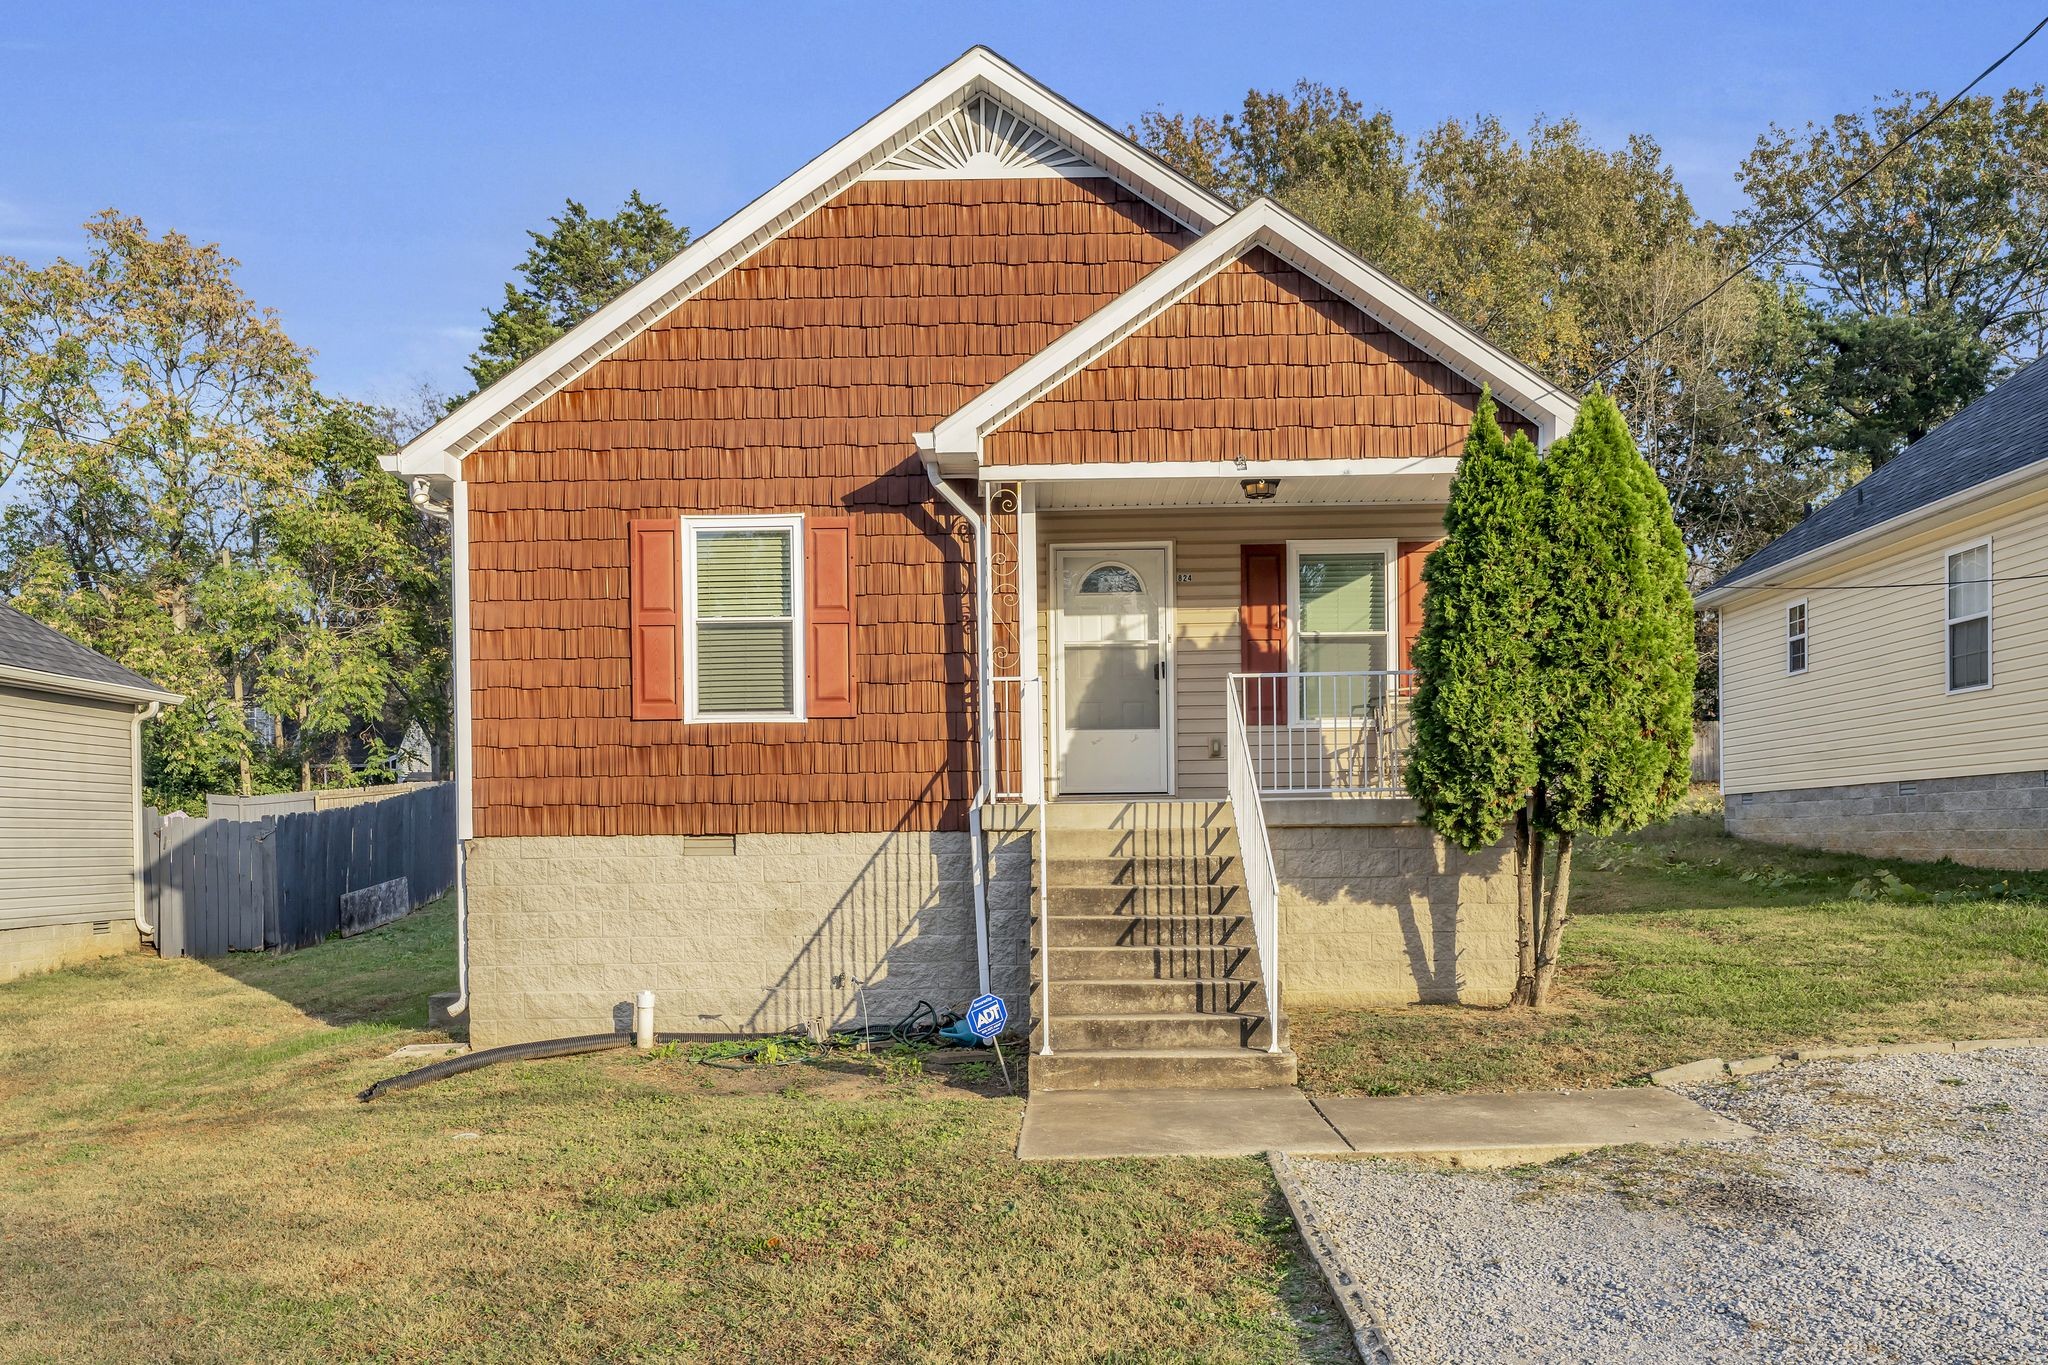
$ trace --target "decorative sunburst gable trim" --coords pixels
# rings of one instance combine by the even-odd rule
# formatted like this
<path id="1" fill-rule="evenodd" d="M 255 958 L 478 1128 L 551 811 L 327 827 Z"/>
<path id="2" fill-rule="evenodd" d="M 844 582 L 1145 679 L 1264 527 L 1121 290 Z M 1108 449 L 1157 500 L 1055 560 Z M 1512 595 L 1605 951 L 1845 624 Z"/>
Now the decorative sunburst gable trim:
<path id="1" fill-rule="evenodd" d="M 1106 172 L 1021 115 L 985 96 L 962 105 L 885 160 L 867 175 L 872 179 L 980 179 L 1053 177 L 1076 178 L 1106 176 Z"/>

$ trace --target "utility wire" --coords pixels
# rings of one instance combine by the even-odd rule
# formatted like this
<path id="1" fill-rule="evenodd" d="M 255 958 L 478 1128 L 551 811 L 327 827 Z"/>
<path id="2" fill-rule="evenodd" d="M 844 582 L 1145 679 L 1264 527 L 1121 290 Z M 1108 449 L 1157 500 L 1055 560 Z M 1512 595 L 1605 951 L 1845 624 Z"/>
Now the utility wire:
<path id="1" fill-rule="evenodd" d="M 1764 260 L 1787 238 L 1813 224 L 1823 212 L 1875 172 L 1905 146 L 1946 115 L 1973 90 L 2048 26 L 2046 15 L 2019 40 L 1934 111 L 1900 137 L 1867 166 L 1836 189 L 1800 221 L 1782 230 L 1749 258 L 1662 325 L 1634 344 L 1618 358 L 1605 364 L 1585 385 L 1583 391 L 1589 391 L 1602 379 L 1627 362 Z M 1535 402 L 1561 391 L 1561 386 L 1553 383 L 1536 396 Z"/>

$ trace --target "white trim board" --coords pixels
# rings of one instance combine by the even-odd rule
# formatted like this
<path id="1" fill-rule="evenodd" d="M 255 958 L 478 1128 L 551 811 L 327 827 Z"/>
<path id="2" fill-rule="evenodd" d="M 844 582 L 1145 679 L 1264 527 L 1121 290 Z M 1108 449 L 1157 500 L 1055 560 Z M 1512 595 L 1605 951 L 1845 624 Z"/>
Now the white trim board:
<path id="1" fill-rule="evenodd" d="M 1155 269 L 1121 295 L 935 426 L 926 442 L 942 462 L 980 464 L 986 437 L 1252 250 L 1262 247 L 1348 301 L 1468 381 L 1490 385 L 1504 403 L 1537 423 L 1539 443 L 1546 444 L 1563 434 L 1577 413 L 1577 404 L 1526 366 L 1484 340 L 1270 200 L 1259 199 Z"/>
<path id="2" fill-rule="evenodd" d="M 582 374 L 652 323 L 749 256 L 766 240 L 798 221 L 954 112 L 984 97 L 995 100 L 1198 234 L 1229 218 L 1229 207 L 1148 152 L 1032 79 L 986 47 L 976 46 L 689 246 L 670 261 L 383 461 L 385 469 L 402 475 L 457 480 L 462 456 Z"/>
<path id="3" fill-rule="evenodd" d="M 184 696 L 164 690 L 95 680 L 0 664 L 0 684 L 34 691 L 99 700 L 121 701 L 141 706 L 152 704 L 174 705 L 184 701 Z"/>
<path id="4" fill-rule="evenodd" d="M 1069 464 L 984 466 L 977 471 L 980 479 L 987 482 L 1056 483 L 1101 480 L 1130 480 L 1211 477 L 1235 481 L 1256 478 L 1319 477 L 1382 477 L 1402 475 L 1455 475 L 1460 460 L 1454 456 L 1434 456 L 1355 460 L 1339 460 L 1213 461 L 1094 462 Z"/>

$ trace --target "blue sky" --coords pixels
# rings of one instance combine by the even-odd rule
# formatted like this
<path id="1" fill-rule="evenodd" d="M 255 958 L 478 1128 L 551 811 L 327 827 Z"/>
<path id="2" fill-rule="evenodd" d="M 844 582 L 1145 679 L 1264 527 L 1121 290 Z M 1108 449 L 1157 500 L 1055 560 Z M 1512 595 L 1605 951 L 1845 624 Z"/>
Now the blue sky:
<path id="1" fill-rule="evenodd" d="M 1446 116 L 1493 112 L 1519 127 L 1539 113 L 1574 116 L 1608 144 L 1637 129 L 1657 136 L 1706 213 L 1734 208 L 1733 169 L 1766 124 L 1824 118 L 1897 88 L 1955 90 L 2038 19 L 2039 0 L 1977 0 L 1963 7 L 1908 3 L 1492 4 L 1014 3 L 870 4 L 279 2 L 187 4 L 15 0 L 0 28 L 0 251 L 37 260 L 79 249 L 78 223 L 107 205 L 224 246 L 243 262 L 242 285 L 317 354 L 321 380 L 334 393 L 394 400 L 419 379 L 456 388 L 480 321 L 536 228 L 570 195 L 605 213 L 636 186 L 698 232 L 707 229 L 974 43 L 983 42 L 1117 127 L 1154 107 L 1226 111 L 1251 87 L 1282 87 L 1303 76 L 1343 85 L 1415 131 Z M 2048 41 L 2039 42 L 1994 77 L 1996 87 L 2048 80 Z"/>

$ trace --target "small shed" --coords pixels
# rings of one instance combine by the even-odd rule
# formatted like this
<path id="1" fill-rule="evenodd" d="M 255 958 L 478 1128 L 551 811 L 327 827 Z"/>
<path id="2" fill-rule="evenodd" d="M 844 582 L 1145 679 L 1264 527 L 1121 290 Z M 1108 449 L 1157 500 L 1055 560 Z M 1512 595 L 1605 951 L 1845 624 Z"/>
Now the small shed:
<path id="1" fill-rule="evenodd" d="M 11 607 L 0 605 L 0 982 L 31 972 L 137 949 L 146 928 L 141 903 L 141 721 L 182 698 Z"/>

